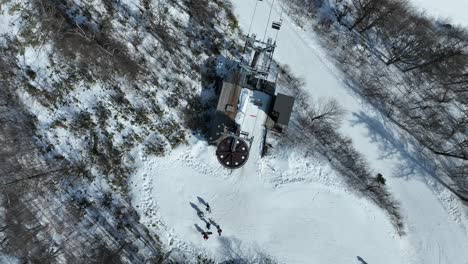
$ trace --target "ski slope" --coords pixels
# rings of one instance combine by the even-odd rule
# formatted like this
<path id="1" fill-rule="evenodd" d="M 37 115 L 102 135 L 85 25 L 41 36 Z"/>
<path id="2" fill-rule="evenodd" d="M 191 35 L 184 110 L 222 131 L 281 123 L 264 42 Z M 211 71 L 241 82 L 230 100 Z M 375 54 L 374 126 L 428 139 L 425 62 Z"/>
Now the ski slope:
<path id="1" fill-rule="evenodd" d="M 468 17 L 467 13 L 468 7 L 468 1 L 464 0 L 443 0 L 445 1 L 437 0 L 410 0 L 409 2 L 415 7 L 423 11 L 428 15 L 436 18 L 443 19 L 448 19 L 450 23 L 457 24 L 468 28 Z"/>
<path id="2" fill-rule="evenodd" d="M 164 157 L 144 157 L 138 149 L 133 153 L 140 168 L 131 179 L 131 192 L 134 204 L 142 217 L 142 221 L 156 232 L 169 250 L 189 252 L 195 254 L 204 253 L 220 262 L 229 259 L 247 260 L 269 255 L 283 263 L 310 263 L 331 264 L 342 263 L 395 264 L 468 263 L 468 240 L 466 215 L 462 206 L 452 195 L 421 170 L 417 160 L 405 152 L 405 146 L 394 144 L 399 138 L 398 132 L 370 107 L 364 104 L 343 85 L 342 75 L 332 64 L 314 34 L 297 28 L 286 16 L 278 38 L 278 46 L 275 57 L 278 61 L 289 65 L 293 73 L 304 79 L 307 88 L 314 97 L 335 97 L 347 111 L 340 131 L 352 138 L 356 146 L 370 162 L 373 169 L 382 173 L 396 198 L 401 204 L 407 235 L 399 238 L 384 212 L 368 200 L 347 189 L 325 160 L 314 156 L 305 158 L 299 150 L 279 151 L 278 155 L 260 160 L 251 158 L 242 169 L 232 172 L 221 167 L 216 160 L 214 148 L 195 137 L 190 138 L 189 146 L 181 147 Z M 213 211 L 204 218 L 212 218 L 223 230 L 223 236 L 212 235 L 208 241 L 203 240 L 199 229 L 206 231 L 205 222 L 197 216 L 197 210 L 205 211 L 201 200 L 208 202 Z M 242 28 L 247 32 L 256 0 L 236 0 L 234 4 Z M 269 1 L 258 2 L 257 16 L 252 25 L 252 32 L 263 37 L 269 14 Z M 271 20 L 278 20 L 281 15 L 281 8 L 275 6 Z M 403 176 L 401 168 L 410 168 Z M 268 28 L 267 35 L 275 34 Z"/>
<path id="3" fill-rule="evenodd" d="M 360 103 L 360 98 L 354 96 L 344 84 L 340 73 L 329 61 L 323 47 L 320 46 L 312 32 L 306 32 L 295 26 L 287 17 L 282 17 L 285 21 L 278 38 L 278 47 L 274 56 L 279 62 L 287 64 L 291 67 L 292 72 L 305 80 L 306 86 L 312 95 L 317 98 L 324 97 L 334 97 L 344 107 L 347 112 L 341 131 L 352 138 L 358 150 L 366 156 L 373 168 L 387 176 L 393 176 L 388 183 L 394 191 L 396 198 L 402 202 L 403 212 L 406 216 L 406 223 L 410 228 L 408 236 L 412 252 L 410 257 L 417 263 L 437 263 L 441 257 L 443 263 L 468 263 L 468 255 L 463 248 L 468 248 L 468 238 L 466 228 L 466 214 L 457 200 L 446 190 L 439 186 L 427 174 L 417 169 L 421 166 L 412 157 L 408 157 L 406 151 L 390 145 L 399 139 L 398 132 L 377 113 L 364 104 Z M 248 28 L 256 1 L 241 0 L 237 6 L 241 24 L 244 28 Z M 270 2 L 259 2 L 256 18 L 253 23 L 253 32 L 264 32 L 269 13 L 258 11 L 268 9 Z M 275 6 L 271 20 L 279 20 L 282 12 L 280 6 Z M 403 175 L 399 172 L 405 167 L 414 168 L 414 172 L 407 175 L 405 179 L 398 177 Z M 273 35 L 272 29 L 268 28 L 267 34 Z"/>

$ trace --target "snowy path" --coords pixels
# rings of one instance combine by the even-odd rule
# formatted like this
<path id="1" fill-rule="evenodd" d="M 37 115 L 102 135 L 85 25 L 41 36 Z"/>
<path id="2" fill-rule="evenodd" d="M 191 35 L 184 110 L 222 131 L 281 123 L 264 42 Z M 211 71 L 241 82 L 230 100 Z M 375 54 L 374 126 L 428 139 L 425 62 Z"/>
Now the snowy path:
<path id="1" fill-rule="evenodd" d="M 354 139 L 356 147 L 370 160 L 372 167 L 385 175 L 394 195 L 401 203 L 409 235 L 399 238 L 384 212 L 368 201 L 347 190 L 333 170 L 319 158 L 304 158 L 302 153 L 295 152 L 283 153 L 278 157 L 248 163 L 241 170 L 232 172 L 223 169 L 216 160 L 213 148 L 193 137 L 189 146 L 179 148 L 166 157 L 141 160 L 140 168 L 131 180 L 133 202 L 142 216 L 142 221 L 158 232 L 168 248 L 177 248 L 195 253 L 204 252 L 220 261 L 233 257 L 250 259 L 262 253 L 268 254 L 284 263 L 318 263 L 323 264 L 360 263 L 358 256 L 370 264 L 395 264 L 468 263 L 468 237 L 466 229 L 466 219 L 457 200 L 417 169 L 406 178 L 399 178 L 397 173 L 403 165 L 417 166 L 397 149 L 382 146 L 384 142 L 377 136 L 381 131 L 382 118 L 363 104 L 341 82 L 341 75 L 330 62 L 324 50 L 316 41 L 313 33 L 301 31 L 286 19 L 279 35 L 277 52 L 275 58 L 281 62 L 289 64 L 293 73 L 305 79 L 307 87 L 315 97 L 335 97 L 348 111 L 341 131 Z M 213 236 L 207 241 L 203 240 L 195 225 L 205 230 L 204 222 L 199 219 L 191 203 L 203 210 L 203 205 L 198 202 L 198 196 L 210 203 L 212 210 L 210 217 L 223 227 L 223 237 Z M 248 30 L 255 0 L 235 0 L 235 5 L 241 27 Z M 267 19 L 267 1 L 259 2 L 257 21 L 253 23 L 253 32 L 263 35 Z M 278 20 L 279 13 L 274 11 L 272 20 Z M 397 138 L 397 133 L 391 130 L 385 132 Z"/>

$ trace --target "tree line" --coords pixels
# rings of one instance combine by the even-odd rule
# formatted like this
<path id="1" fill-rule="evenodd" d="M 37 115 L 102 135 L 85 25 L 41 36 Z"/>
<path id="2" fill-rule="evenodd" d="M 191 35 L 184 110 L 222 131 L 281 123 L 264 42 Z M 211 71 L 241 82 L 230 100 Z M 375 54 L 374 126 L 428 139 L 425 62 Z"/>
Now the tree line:
<path id="1" fill-rule="evenodd" d="M 415 9 L 405 0 L 334 0 L 330 1 L 312 0 L 292 0 L 289 4 L 294 15 L 302 18 L 314 25 L 315 29 L 324 36 L 341 67 L 348 76 L 353 88 L 370 102 L 379 108 L 388 118 L 413 137 L 423 146 L 428 158 L 436 160 L 437 173 L 448 180 L 449 185 L 454 185 L 461 196 L 468 198 L 468 121 L 468 34 L 466 29 L 443 20 L 436 20 Z"/>

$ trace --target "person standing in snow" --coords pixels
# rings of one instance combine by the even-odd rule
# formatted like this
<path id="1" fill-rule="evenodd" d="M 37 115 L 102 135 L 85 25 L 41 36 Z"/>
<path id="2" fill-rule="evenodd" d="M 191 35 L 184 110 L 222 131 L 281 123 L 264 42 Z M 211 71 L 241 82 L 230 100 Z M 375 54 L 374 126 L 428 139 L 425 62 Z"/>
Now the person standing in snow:
<path id="1" fill-rule="evenodd" d="M 209 204 L 207 202 L 206 205 L 206 211 L 209 213 L 211 213 L 211 209 Z"/>
<path id="2" fill-rule="evenodd" d="M 217 231 L 219 236 L 221 236 L 222 230 L 219 225 L 215 226 L 217 227 Z"/>
<path id="3" fill-rule="evenodd" d="M 204 239 L 207 240 L 208 240 L 209 236 L 213 234 L 212 232 L 208 231 L 203 233 L 204 235 Z"/>
<path id="4" fill-rule="evenodd" d="M 208 222 L 206 222 L 206 228 L 209 230 L 211 226 L 212 225 Z"/>
<path id="5" fill-rule="evenodd" d="M 200 212 L 197 212 L 197 214 L 199 217 L 199 218 L 203 219 L 204 217 L 204 213 L 202 211 L 198 211 Z"/>

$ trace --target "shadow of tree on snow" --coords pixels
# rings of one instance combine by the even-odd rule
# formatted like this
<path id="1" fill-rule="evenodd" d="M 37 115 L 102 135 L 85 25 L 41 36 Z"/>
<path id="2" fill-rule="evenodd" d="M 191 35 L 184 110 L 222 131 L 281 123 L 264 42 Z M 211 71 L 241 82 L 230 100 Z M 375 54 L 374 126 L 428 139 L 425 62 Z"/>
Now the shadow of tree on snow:
<path id="1" fill-rule="evenodd" d="M 245 245 L 242 241 L 236 238 L 230 237 L 220 237 L 219 240 L 222 247 L 222 253 L 228 260 L 222 262 L 221 264 L 276 264 L 277 262 L 271 257 L 256 246 L 249 245 Z"/>

